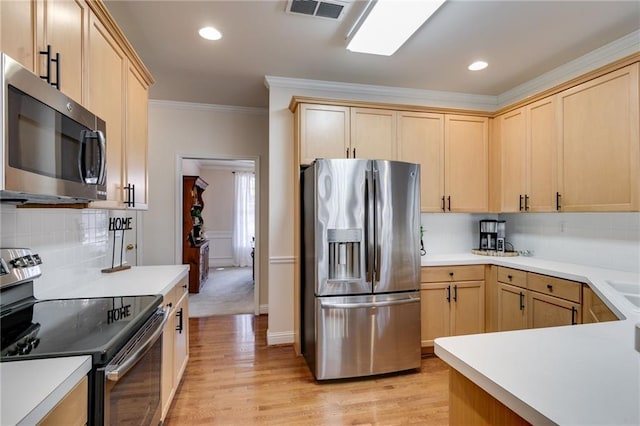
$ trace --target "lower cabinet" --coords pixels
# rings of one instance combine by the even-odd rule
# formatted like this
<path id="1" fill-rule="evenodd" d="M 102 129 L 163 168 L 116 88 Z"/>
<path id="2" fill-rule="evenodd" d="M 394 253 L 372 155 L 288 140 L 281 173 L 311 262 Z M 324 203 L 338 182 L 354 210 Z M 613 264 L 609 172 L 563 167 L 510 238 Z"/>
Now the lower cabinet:
<path id="1" fill-rule="evenodd" d="M 37 426 L 54 426 L 58 425 L 75 426 L 87 425 L 88 415 L 88 379 L 85 375 L 80 382 L 47 414 L 44 419 L 39 422 Z"/>
<path id="2" fill-rule="evenodd" d="M 169 317 L 164 329 L 163 336 L 162 369 L 162 387 L 161 391 L 162 411 L 162 420 L 164 421 L 187 364 L 189 352 L 188 343 L 188 274 L 178 284 L 165 295 L 164 300 L 165 309 L 169 309 Z"/>
<path id="3" fill-rule="evenodd" d="M 484 265 L 479 265 L 467 266 L 428 267 L 422 268 L 421 279 L 421 341 L 422 347 L 433 348 L 435 338 L 448 336 L 480 333 L 484 332 Z"/>
<path id="4" fill-rule="evenodd" d="M 584 284 L 582 286 L 583 295 L 582 314 L 582 322 L 586 324 L 587 323 L 614 321 L 618 319 L 616 316 L 598 296 L 591 289 L 588 285 Z"/>

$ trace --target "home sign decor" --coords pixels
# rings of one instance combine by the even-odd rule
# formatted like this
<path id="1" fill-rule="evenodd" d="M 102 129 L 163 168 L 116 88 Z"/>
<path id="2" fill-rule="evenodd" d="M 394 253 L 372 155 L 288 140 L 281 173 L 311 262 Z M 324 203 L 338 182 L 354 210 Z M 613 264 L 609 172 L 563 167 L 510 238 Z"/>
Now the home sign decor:
<path id="1" fill-rule="evenodd" d="M 101 272 L 106 273 L 110 273 L 128 269 L 130 269 L 131 265 L 123 265 L 124 241 L 124 232 L 132 229 L 131 222 L 132 217 L 113 217 L 109 219 L 109 231 L 113 231 L 113 239 L 112 258 L 111 267 L 109 268 L 102 269 Z M 119 266 L 115 266 L 115 255 L 116 235 L 119 230 L 121 233 L 120 262 Z"/>

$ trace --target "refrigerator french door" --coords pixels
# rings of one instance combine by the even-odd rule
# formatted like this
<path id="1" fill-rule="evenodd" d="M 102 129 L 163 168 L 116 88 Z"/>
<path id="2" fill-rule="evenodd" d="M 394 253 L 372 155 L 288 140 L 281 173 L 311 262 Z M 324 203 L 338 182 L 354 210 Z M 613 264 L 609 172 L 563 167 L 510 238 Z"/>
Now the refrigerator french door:
<path id="1" fill-rule="evenodd" d="M 366 376 L 418 368 L 420 364 L 420 295 L 419 290 L 420 258 L 419 234 L 420 230 L 419 194 L 420 166 L 416 164 L 381 160 L 333 159 L 315 161 L 301 175 L 302 246 L 301 279 L 301 331 L 302 351 L 313 374 L 319 380 Z"/>

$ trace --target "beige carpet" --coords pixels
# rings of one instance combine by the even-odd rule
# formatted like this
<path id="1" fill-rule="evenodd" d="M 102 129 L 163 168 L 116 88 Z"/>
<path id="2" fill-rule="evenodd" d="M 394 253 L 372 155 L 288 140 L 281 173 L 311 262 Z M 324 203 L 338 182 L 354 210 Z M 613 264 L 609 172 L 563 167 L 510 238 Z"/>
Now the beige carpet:
<path id="1" fill-rule="evenodd" d="M 189 317 L 204 317 L 217 315 L 248 314 L 254 313 L 254 283 L 252 277 L 252 268 L 238 268 L 228 267 L 226 268 L 210 268 L 208 280 L 203 284 L 199 293 L 189 295 Z"/>

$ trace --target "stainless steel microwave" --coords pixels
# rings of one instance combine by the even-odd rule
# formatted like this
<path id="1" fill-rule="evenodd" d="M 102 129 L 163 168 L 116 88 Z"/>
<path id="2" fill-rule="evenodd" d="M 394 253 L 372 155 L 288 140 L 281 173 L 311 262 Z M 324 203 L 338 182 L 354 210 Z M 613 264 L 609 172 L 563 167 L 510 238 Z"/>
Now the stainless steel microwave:
<path id="1" fill-rule="evenodd" d="M 0 126 L 2 133 L 2 159 L 0 166 L 2 181 L 0 185 L 0 201 L 21 204 L 85 203 L 89 201 L 106 199 L 106 126 L 105 122 L 6 55 L 2 53 L 0 57 L 2 71 L 0 88 L 2 111 L 0 118 Z"/>

